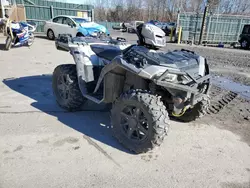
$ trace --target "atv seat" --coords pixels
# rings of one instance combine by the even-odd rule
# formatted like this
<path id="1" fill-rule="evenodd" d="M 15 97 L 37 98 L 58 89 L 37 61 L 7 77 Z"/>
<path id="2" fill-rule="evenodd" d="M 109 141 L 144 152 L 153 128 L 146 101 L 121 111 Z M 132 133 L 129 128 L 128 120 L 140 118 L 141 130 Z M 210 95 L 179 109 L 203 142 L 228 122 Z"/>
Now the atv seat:
<path id="1" fill-rule="evenodd" d="M 98 44 L 92 44 L 94 45 L 90 45 L 90 46 L 92 50 L 98 57 L 103 58 L 110 61 L 114 59 L 117 56 L 122 54 L 122 50 L 119 49 L 115 47 L 111 46 L 104 45 Z"/>

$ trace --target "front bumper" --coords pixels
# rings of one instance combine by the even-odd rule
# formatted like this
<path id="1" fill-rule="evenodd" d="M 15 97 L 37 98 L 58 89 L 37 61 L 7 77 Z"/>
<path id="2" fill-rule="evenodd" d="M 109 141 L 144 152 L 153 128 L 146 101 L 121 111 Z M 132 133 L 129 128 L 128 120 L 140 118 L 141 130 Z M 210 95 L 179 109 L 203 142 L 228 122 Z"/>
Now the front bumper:
<path id="1" fill-rule="evenodd" d="M 209 84 L 208 85 L 208 89 L 207 87 L 206 92 L 202 93 L 200 92 L 199 85 L 207 81 L 209 83 L 210 78 L 210 75 L 208 74 L 204 76 L 197 79 L 194 78 L 189 74 L 185 72 L 181 72 L 171 71 L 167 70 L 166 72 L 162 74 L 159 78 L 154 80 L 154 83 L 165 88 L 169 91 L 174 90 L 174 91 L 178 91 L 188 93 L 190 94 L 189 101 L 190 99 L 190 105 L 194 105 L 200 101 L 208 96 L 208 92 L 210 88 L 210 84 Z M 184 85 L 179 83 L 175 83 L 163 81 L 164 78 L 166 74 L 170 74 L 184 75 L 188 76 L 192 81 Z M 175 96 L 174 94 L 171 95 Z"/>

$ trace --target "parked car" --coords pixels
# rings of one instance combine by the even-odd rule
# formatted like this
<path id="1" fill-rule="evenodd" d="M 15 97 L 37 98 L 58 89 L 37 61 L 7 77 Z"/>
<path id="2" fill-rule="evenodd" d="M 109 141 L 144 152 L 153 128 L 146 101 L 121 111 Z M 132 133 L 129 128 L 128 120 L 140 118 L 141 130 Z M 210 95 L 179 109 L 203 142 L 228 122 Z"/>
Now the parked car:
<path id="1" fill-rule="evenodd" d="M 63 15 L 61 15 L 53 18 L 45 23 L 44 27 L 44 31 L 49 39 L 53 40 L 60 34 L 70 34 L 74 37 L 75 36 L 96 36 L 101 33 L 102 34 L 110 35 L 109 34 L 109 32 L 105 26 L 95 23 L 96 22 L 91 22 L 83 18 L 79 17 Z"/>
<path id="2" fill-rule="evenodd" d="M 125 25 L 127 28 L 127 32 L 130 33 L 134 33 L 135 31 L 135 27 L 136 29 L 139 25 L 144 23 L 144 21 L 134 21 L 130 22 L 130 23 L 126 25 L 125 23 Z"/>
<path id="3" fill-rule="evenodd" d="M 158 27 L 161 25 L 161 22 L 157 20 L 150 20 L 148 23 L 152 24 Z"/>
<path id="4" fill-rule="evenodd" d="M 129 24 L 130 23 L 121 22 L 123 23 L 119 23 L 119 25 L 117 24 L 112 26 L 112 29 L 115 30 L 119 30 L 123 32 L 127 32 L 127 27 Z"/>
<path id="5" fill-rule="evenodd" d="M 244 27 L 241 34 L 239 38 L 239 42 L 241 46 L 241 48 L 245 49 L 249 49 L 250 45 L 250 24 L 248 25 L 244 25 Z"/>

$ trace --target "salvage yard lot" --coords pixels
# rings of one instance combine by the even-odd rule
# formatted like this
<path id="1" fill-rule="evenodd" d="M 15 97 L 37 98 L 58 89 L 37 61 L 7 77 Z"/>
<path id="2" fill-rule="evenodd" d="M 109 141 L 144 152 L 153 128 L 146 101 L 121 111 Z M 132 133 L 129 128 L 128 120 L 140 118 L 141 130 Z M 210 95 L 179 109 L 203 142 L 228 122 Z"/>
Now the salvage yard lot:
<path id="1" fill-rule="evenodd" d="M 69 53 L 57 51 L 53 42 L 40 37 L 36 39 L 34 44 L 30 49 L 26 47 L 14 48 L 9 51 L 0 50 L 0 184 L 0 188 L 33 187 L 39 188 L 50 187 L 102 187 L 106 188 L 117 187 L 148 187 L 152 188 L 167 187 L 239 187 L 250 188 L 250 102 L 239 95 L 227 106 L 217 114 L 207 116 L 194 122 L 187 124 L 171 121 L 171 127 L 169 133 L 161 147 L 149 153 L 137 155 L 128 152 L 112 136 L 110 128 L 109 113 L 104 107 L 93 104 L 83 107 L 83 111 L 74 113 L 66 112 L 58 107 L 53 96 L 51 85 L 51 75 L 55 67 L 60 64 L 73 63 L 73 59 Z M 170 50 L 184 48 L 194 50 L 207 58 L 213 73 L 226 77 L 245 85 L 250 85 L 250 51 L 227 49 L 220 49 L 169 44 L 166 49 Z M 133 34 L 123 34 L 116 32 L 113 36 L 124 36 L 132 41 L 137 40 Z M 0 37 L 0 47 L 2 50 L 5 37 Z"/>

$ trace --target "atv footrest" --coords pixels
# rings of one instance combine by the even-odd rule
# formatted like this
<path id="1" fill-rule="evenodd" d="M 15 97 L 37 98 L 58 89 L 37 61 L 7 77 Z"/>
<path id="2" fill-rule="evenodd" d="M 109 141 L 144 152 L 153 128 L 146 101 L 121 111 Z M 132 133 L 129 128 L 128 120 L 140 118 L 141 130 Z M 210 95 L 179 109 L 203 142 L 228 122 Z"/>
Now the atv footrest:
<path id="1" fill-rule="evenodd" d="M 94 96 L 89 95 L 85 94 L 86 95 L 82 95 L 89 100 L 90 100 L 98 104 L 102 103 L 103 101 L 103 99 L 101 97 L 97 98 Z"/>

